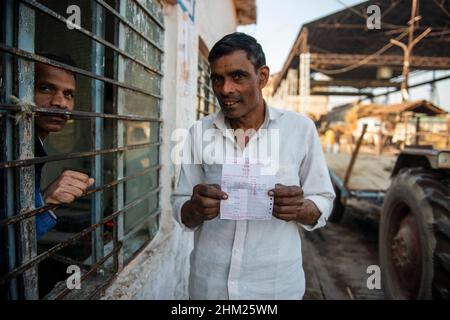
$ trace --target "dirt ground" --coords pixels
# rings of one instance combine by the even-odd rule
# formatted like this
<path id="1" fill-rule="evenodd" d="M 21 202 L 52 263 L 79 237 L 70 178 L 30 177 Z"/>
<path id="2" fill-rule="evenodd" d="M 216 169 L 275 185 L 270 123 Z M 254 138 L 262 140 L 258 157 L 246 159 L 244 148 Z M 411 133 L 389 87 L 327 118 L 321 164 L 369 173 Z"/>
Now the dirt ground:
<path id="1" fill-rule="evenodd" d="M 306 281 L 306 290 L 304 299 L 309 300 L 376 300 L 385 299 L 383 291 L 378 289 L 368 290 L 367 285 L 367 280 L 370 275 L 366 273 L 369 265 L 378 265 L 377 226 L 373 223 L 360 219 L 358 215 L 347 210 L 342 221 L 337 224 L 329 222 L 324 228 L 311 232 L 301 230 L 303 259 Z"/>
<path id="2" fill-rule="evenodd" d="M 394 166 L 396 158 L 395 156 L 385 155 L 380 156 L 367 154 L 359 154 L 354 165 L 350 178 L 348 187 L 352 190 L 387 190 L 390 184 L 390 175 Z M 325 154 L 328 166 L 343 180 L 344 180 L 348 165 L 350 164 L 351 155 L 343 153 L 338 154 Z"/>

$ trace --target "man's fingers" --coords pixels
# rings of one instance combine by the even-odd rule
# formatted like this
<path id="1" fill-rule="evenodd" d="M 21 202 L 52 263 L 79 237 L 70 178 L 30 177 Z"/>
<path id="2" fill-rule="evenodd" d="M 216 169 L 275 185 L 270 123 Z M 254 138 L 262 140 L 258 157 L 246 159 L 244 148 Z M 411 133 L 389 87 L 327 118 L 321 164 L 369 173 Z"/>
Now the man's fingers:
<path id="1" fill-rule="evenodd" d="M 300 197 L 274 197 L 274 203 L 275 205 L 286 206 L 299 206 L 303 205 L 304 201 L 304 199 Z"/>
<path id="2" fill-rule="evenodd" d="M 301 206 L 284 206 L 274 205 L 273 210 L 274 213 L 281 214 L 292 214 L 296 215 L 297 213 L 301 211 Z"/>
<path id="3" fill-rule="evenodd" d="M 295 220 L 297 219 L 297 215 L 295 214 L 283 214 L 275 213 L 275 211 L 273 215 L 277 218 L 285 221 L 290 221 Z"/>
<path id="4" fill-rule="evenodd" d="M 59 192 L 54 195 L 52 195 L 46 203 L 51 204 L 59 204 L 63 203 L 68 204 L 72 203 L 75 199 L 77 197 L 72 194 L 72 193 L 65 190 L 60 190 Z"/>
<path id="5" fill-rule="evenodd" d="M 269 190 L 269 196 L 280 197 L 290 197 L 303 196 L 303 190 L 298 186 L 286 186 L 279 184 L 278 183 L 274 189 Z"/>
<path id="6" fill-rule="evenodd" d="M 195 210 L 195 214 L 201 217 L 202 220 L 210 220 L 218 216 L 220 209 L 218 208 L 198 208 L 196 209 Z"/>
<path id="7" fill-rule="evenodd" d="M 65 170 L 61 175 L 59 180 L 61 184 L 66 185 L 70 185 L 75 186 L 79 188 L 84 191 L 95 183 L 95 181 L 93 178 L 89 178 L 86 174 L 70 170 Z"/>
<path id="8" fill-rule="evenodd" d="M 78 198 L 79 197 L 80 197 L 83 195 L 84 191 L 76 187 L 68 185 L 60 187 L 57 191 L 59 193 L 68 193 Z"/>
<path id="9" fill-rule="evenodd" d="M 210 220 L 214 218 L 219 214 L 219 210 L 216 208 L 205 208 L 207 209 L 203 209 L 202 214 L 206 219 L 206 220 Z"/>
<path id="10" fill-rule="evenodd" d="M 224 200 L 228 198 L 228 195 L 224 192 L 220 190 L 220 186 L 218 189 L 216 186 L 212 185 L 203 185 L 198 189 L 198 194 L 202 196 L 219 200 Z"/>
<path id="11" fill-rule="evenodd" d="M 79 189 L 83 192 L 87 189 L 88 185 L 86 183 L 82 182 L 79 180 L 71 178 L 69 178 L 61 180 L 60 186 L 65 187 L 63 186 L 68 186 L 75 187 Z"/>
<path id="12" fill-rule="evenodd" d="M 71 170 L 65 170 L 62 174 L 62 176 L 70 177 L 81 181 L 85 183 L 88 183 L 90 178 L 89 177 L 89 176 L 83 173 Z"/>
<path id="13" fill-rule="evenodd" d="M 274 196 L 277 197 L 291 197 L 302 196 L 303 194 L 303 190 L 298 186 L 279 186 L 271 190 L 274 192 Z"/>
<path id="14" fill-rule="evenodd" d="M 220 200 L 215 199 L 201 196 L 199 196 L 197 200 L 201 207 L 206 208 L 219 208 L 220 206 Z"/>

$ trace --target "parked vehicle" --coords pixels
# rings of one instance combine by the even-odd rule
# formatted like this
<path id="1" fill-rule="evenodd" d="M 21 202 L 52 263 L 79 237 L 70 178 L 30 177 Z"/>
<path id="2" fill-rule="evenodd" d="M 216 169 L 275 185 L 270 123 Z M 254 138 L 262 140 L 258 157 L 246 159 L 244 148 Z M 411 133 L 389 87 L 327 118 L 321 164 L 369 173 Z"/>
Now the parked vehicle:
<path id="1" fill-rule="evenodd" d="M 363 133 L 352 157 L 344 178 L 330 165 L 330 173 L 336 193 L 335 205 L 329 220 L 336 223 L 341 220 L 347 206 L 364 205 L 366 212 L 374 213 L 379 222 L 379 260 L 382 273 L 383 289 L 389 299 L 450 299 L 450 150 L 438 150 L 416 146 L 405 148 L 399 155 L 388 180 L 389 186 L 384 190 L 367 190 L 356 188 L 348 183 L 365 129 Z"/>

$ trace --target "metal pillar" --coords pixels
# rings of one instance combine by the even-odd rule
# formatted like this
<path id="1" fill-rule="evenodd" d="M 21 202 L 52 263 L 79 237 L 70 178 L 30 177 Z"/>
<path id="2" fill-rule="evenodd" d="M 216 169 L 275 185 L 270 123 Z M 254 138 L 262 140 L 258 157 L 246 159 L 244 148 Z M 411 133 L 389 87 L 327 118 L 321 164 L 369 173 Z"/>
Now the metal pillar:
<path id="1" fill-rule="evenodd" d="M 23 4 L 19 4 L 19 13 L 18 48 L 30 52 L 34 52 L 35 11 Z M 34 190 L 35 188 L 35 178 L 34 165 L 26 167 L 22 167 L 18 169 L 19 173 L 19 205 L 20 213 L 34 208 L 35 204 Z M 33 217 L 20 222 L 20 262 L 22 265 L 37 255 L 37 251 L 35 218 Z M 19 139 L 18 150 L 19 159 L 34 158 L 34 118 L 28 115 L 21 118 L 21 120 L 18 124 L 18 135 Z M 34 101 L 34 63 L 29 61 L 19 59 L 18 64 L 18 92 L 19 98 L 30 101 Z M 24 272 L 22 277 L 23 281 L 24 295 L 24 299 L 35 300 L 39 297 L 38 290 L 37 267 L 35 266 Z"/>
<path id="2" fill-rule="evenodd" d="M 103 40 L 105 32 L 105 22 L 104 9 L 96 2 L 92 2 L 92 14 L 93 32 Z M 91 69 L 96 75 L 104 75 L 104 46 L 92 39 L 92 64 Z M 104 85 L 103 81 L 97 80 L 93 80 L 91 95 L 92 101 L 92 112 L 99 113 L 103 113 L 104 97 Z M 103 226 L 93 230 L 92 237 L 92 264 L 96 263 L 104 256 L 103 235 Z M 94 150 L 99 150 L 103 149 L 103 120 L 100 116 L 91 120 L 91 124 Z M 103 217 L 102 202 L 102 198 L 103 192 L 97 192 L 92 196 L 91 213 L 91 220 L 93 225 L 101 221 Z M 92 158 L 91 169 L 91 174 L 95 180 L 95 186 L 103 185 L 103 155 L 97 155 Z"/>
<path id="3" fill-rule="evenodd" d="M 300 111 L 304 114 L 306 114 L 309 101 L 310 91 L 310 53 L 300 53 L 300 71 L 299 84 L 300 88 L 299 92 L 300 96 Z"/>

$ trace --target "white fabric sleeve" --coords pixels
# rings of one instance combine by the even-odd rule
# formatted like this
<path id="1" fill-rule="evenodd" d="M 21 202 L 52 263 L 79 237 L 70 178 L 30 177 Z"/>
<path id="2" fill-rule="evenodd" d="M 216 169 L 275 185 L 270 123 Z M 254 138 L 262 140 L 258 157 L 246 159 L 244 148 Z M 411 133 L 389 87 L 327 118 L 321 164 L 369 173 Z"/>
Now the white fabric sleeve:
<path id="1" fill-rule="evenodd" d="M 177 185 L 171 196 L 171 200 L 174 218 L 184 231 L 195 231 L 199 226 L 192 229 L 183 224 L 181 218 L 181 209 L 186 201 L 190 200 L 194 186 L 203 182 L 204 180 L 204 174 L 203 169 L 198 157 L 194 157 L 194 154 L 200 152 L 196 148 L 196 146 L 201 145 L 200 141 L 196 141 L 193 135 L 195 123 L 189 131 L 189 134 L 184 141 L 184 145 L 181 158 L 181 165 L 179 177 Z"/>
<path id="2" fill-rule="evenodd" d="M 304 198 L 312 201 L 317 207 L 321 214 L 316 224 L 311 226 L 298 223 L 305 229 L 311 231 L 325 226 L 328 218 L 332 210 L 335 195 L 322 147 L 316 128 L 312 120 L 308 119 L 309 125 L 308 124 L 307 146 L 306 155 L 301 165 L 299 174 L 300 184 L 304 192 Z"/>

